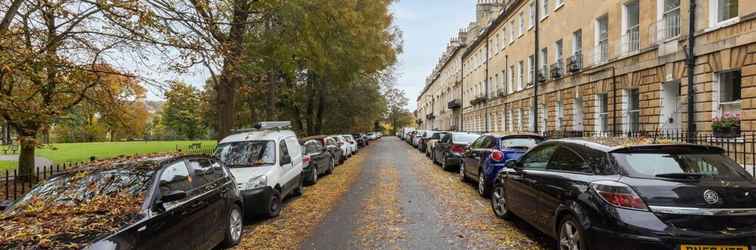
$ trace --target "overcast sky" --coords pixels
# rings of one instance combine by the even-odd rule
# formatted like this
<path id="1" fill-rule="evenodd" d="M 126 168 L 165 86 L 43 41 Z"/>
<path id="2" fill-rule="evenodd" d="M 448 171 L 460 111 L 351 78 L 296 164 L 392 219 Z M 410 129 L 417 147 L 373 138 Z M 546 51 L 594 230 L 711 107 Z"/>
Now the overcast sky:
<path id="1" fill-rule="evenodd" d="M 474 19 L 476 0 L 401 0 L 392 7 L 396 19 L 395 23 L 403 33 L 404 51 L 400 56 L 398 67 L 397 88 L 404 89 L 410 101 L 409 106 L 410 111 L 414 111 L 416 106 L 416 100 L 423 88 L 425 79 L 430 73 L 449 42 L 450 38 L 456 34 L 460 28 L 466 27 L 468 23 Z M 158 70 L 162 66 L 156 65 L 146 67 L 142 66 L 136 67 L 130 62 L 126 62 L 123 66 L 142 75 L 152 79 L 161 80 L 180 80 L 200 88 L 204 86 L 204 81 L 208 78 L 208 74 L 202 67 L 198 67 L 185 73 L 179 74 L 164 69 Z M 163 99 L 162 93 L 158 89 L 151 88 L 148 99 L 152 100 Z"/>
<path id="2" fill-rule="evenodd" d="M 416 105 L 416 100 L 424 85 L 425 79 L 433 69 L 437 61 L 445 49 L 451 37 L 456 34 L 460 28 L 466 27 L 468 23 L 474 20 L 476 0 L 400 0 L 393 8 L 397 24 L 403 33 L 404 47 L 404 52 L 400 57 L 398 68 L 399 74 L 397 84 L 398 88 L 405 90 L 410 101 L 409 109 L 414 112 Z"/>

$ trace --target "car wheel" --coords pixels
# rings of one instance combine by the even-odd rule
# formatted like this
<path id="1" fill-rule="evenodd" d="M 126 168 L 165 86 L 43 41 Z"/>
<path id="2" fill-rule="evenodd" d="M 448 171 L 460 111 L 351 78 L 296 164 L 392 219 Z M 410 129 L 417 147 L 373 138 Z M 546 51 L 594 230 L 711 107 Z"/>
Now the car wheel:
<path id="1" fill-rule="evenodd" d="M 581 225 L 574 220 L 571 216 L 566 216 L 560 224 L 558 245 L 560 250 L 585 250 L 586 246 L 583 239 L 583 229 Z"/>
<path id="2" fill-rule="evenodd" d="M 499 185 L 496 185 L 493 191 L 491 199 L 491 204 L 495 215 L 500 218 L 504 219 L 508 219 L 511 217 L 511 213 L 508 208 L 504 187 Z"/>
<path id="3" fill-rule="evenodd" d="M 480 171 L 479 169 L 478 184 L 478 191 L 479 195 L 485 198 L 488 198 L 490 194 L 490 191 L 485 179 L 485 174 L 482 169 Z"/>
<path id="4" fill-rule="evenodd" d="M 274 190 L 272 195 L 271 196 L 269 204 L 269 207 L 266 215 L 271 218 L 276 217 L 280 214 L 281 206 L 281 195 L 279 191 L 278 190 Z"/>
<path id="5" fill-rule="evenodd" d="M 448 158 L 445 154 L 441 162 L 441 165 L 442 169 L 448 171 L 450 170 L 447 162 L 448 160 Z"/>
<path id="6" fill-rule="evenodd" d="M 466 176 L 464 162 L 461 162 L 459 168 L 459 177 L 460 181 L 465 182 L 467 182 L 467 178 Z"/>
<path id="7" fill-rule="evenodd" d="M 309 184 L 313 185 L 317 183 L 319 175 L 319 171 L 317 167 L 318 166 L 315 166 L 310 177 L 310 181 Z"/>
<path id="8" fill-rule="evenodd" d="M 228 218 L 224 241 L 222 242 L 222 246 L 229 248 L 239 244 L 241 236 L 243 229 L 243 216 L 241 210 L 239 206 L 234 204 L 231 208 L 228 214 Z"/>
<path id="9" fill-rule="evenodd" d="M 329 167 L 326 171 L 326 174 L 331 175 L 333 171 L 335 166 L 335 159 L 333 158 L 331 158 L 330 162 Z"/>
<path id="10" fill-rule="evenodd" d="M 304 175 L 303 177 L 300 173 L 300 177 L 298 185 L 294 190 L 293 193 L 295 196 L 299 196 L 303 195 L 304 191 Z"/>

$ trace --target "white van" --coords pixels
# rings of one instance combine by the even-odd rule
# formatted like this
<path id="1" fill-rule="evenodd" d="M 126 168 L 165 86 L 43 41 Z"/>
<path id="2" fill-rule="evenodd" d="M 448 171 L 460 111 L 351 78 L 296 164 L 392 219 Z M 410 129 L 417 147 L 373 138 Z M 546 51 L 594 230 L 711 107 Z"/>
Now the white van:
<path id="1" fill-rule="evenodd" d="M 274 217 L 279 215 L 281 208 L 281 200 L 290 195 L 301 195 L 303 191 L 303 156 L 298 139 L 293 131 L 289 130 L 290 122 L 262 122 L 256 126 L 256 129 L 239 131 L 221 140 L 216 149 L 215 156 L 229 168 L 236 180 L 237 186 L 242 195 L 245 213 L 245 217 L 259 215 Z"/>

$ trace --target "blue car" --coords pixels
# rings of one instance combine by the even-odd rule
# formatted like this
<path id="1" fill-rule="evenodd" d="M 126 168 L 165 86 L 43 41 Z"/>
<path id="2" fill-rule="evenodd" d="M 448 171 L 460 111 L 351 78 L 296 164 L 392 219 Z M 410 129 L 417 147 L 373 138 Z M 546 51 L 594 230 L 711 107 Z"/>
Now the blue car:
<path id="1" fill-rule="evenodd" d="M 531 148 L 544 141 L 545 138 L 536 134 L 522 133 L 504 136 L 492 134 L 482 135 L 471 144 L 464 150 L 463 157 L 459 170 L 459 176 L 461 181 L 476 180 L 478 184 L 478 191 L 481 196 L 485 197 L 489 197 L 493 186 L 493 182 L 498 172 L 504 168 L 507 161 L 518 159 Z"/>

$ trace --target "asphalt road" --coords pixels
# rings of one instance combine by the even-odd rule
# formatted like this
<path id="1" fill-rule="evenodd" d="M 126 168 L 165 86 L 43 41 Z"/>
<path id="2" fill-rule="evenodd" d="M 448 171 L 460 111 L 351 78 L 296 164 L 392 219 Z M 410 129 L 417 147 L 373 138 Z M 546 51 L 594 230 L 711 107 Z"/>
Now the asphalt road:
<path id="1" fill-rule="evenodd" d="M 359 178 L 334 205 L 323 219 L 299 245 L 303 249 L 538 249 L 551 248 L 549 239 L 521 221 L 506 221 L 496 218 L 491 211 L 489 201 L 479 196 L 471 184 L 459 181 L 454 173 L 444 171 L 429 160 L 417 150 L 395 137 L 385 137 L 362 151 L 361 173 L 355 178 Z"/>

